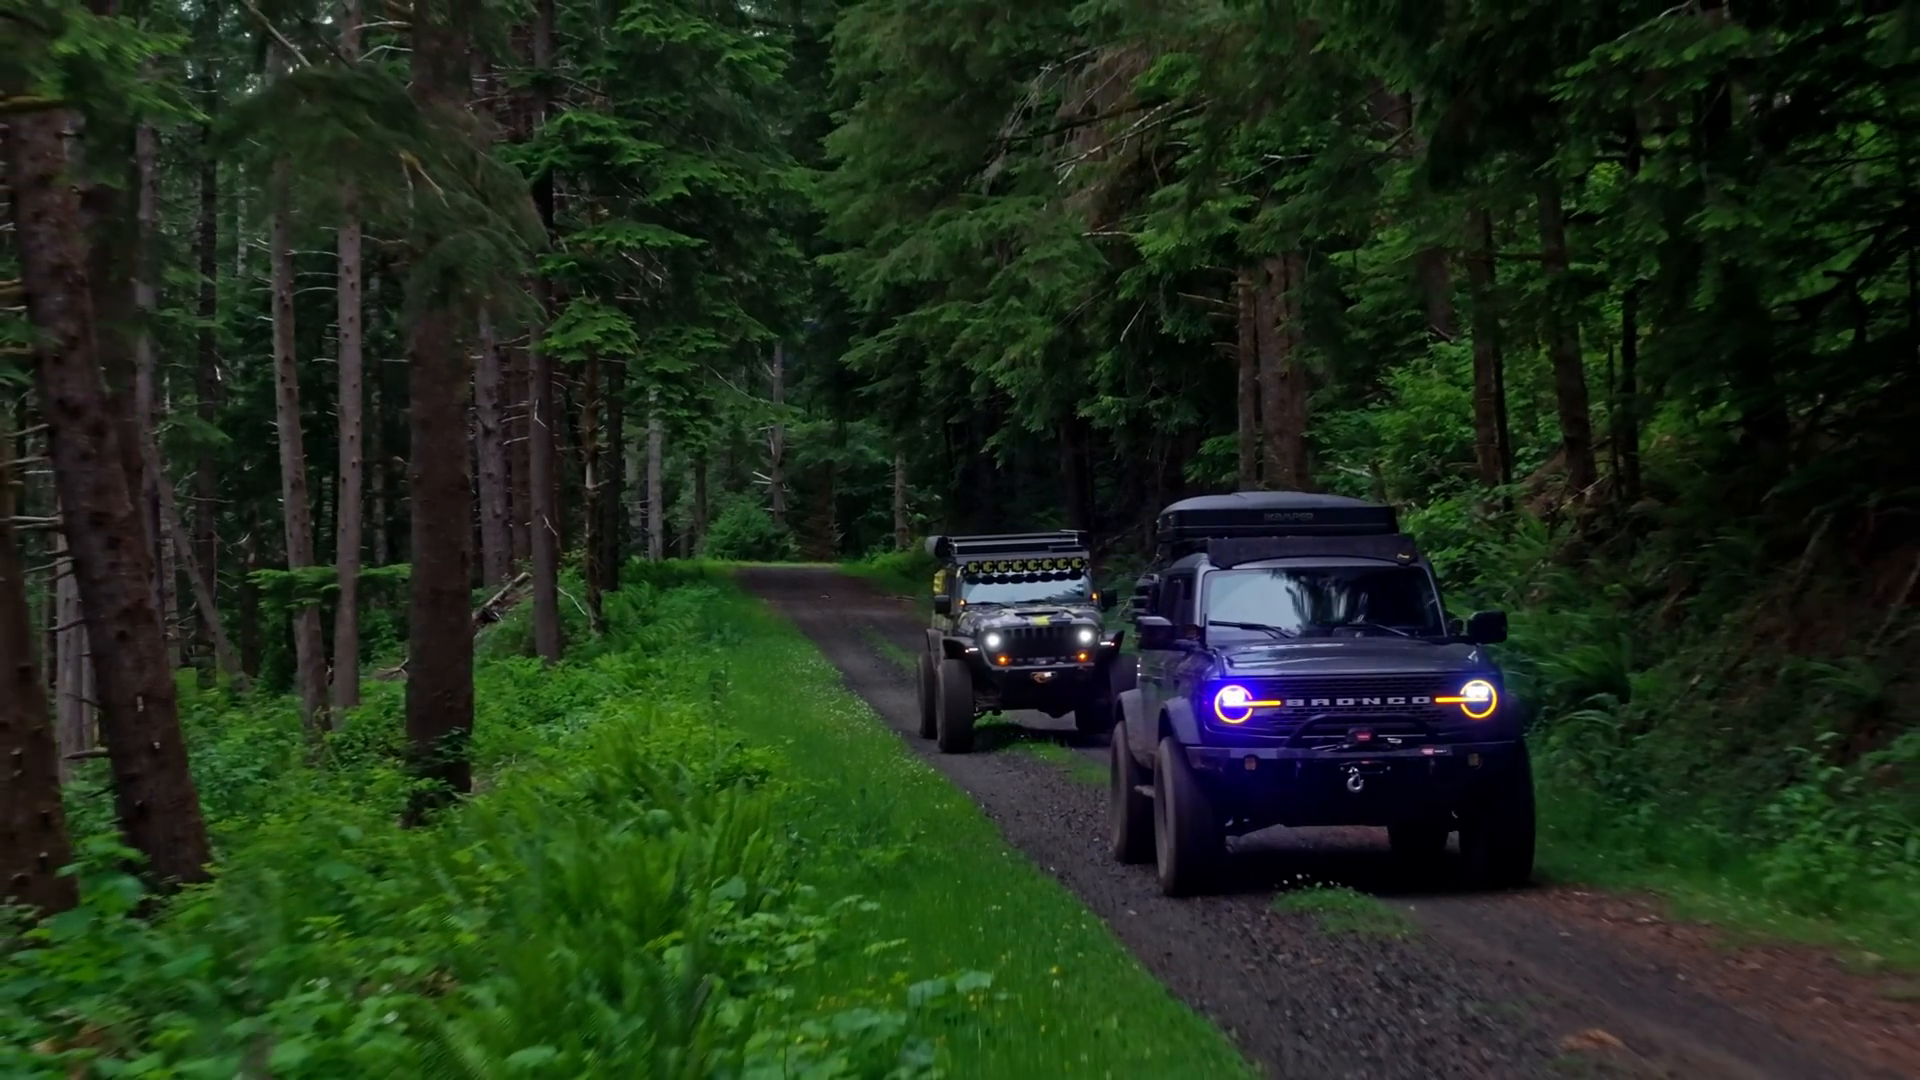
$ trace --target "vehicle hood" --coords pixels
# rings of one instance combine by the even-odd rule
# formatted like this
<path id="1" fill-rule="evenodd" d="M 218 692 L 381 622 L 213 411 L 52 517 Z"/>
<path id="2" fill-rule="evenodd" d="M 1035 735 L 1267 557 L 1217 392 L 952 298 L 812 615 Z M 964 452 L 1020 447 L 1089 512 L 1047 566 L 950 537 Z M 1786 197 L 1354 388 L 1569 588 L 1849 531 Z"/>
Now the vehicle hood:
<path id="1" fill-rule="evenodd" d="M 1092 606 L 1047 604 L 994 607 L 978 611 L 969 611 L 960 621 L 960 628 L 966 632 L 977 632 L 1014 626 L 1030 625 L 1042 617 L 1062 623 L 1077 621 L 1100 623 L 1098 609 Z"/>
<path id="2" fill-rule="evenodd" d="M 1225 674 L 1241 676 L 1267 675 L 1418 674 L 1487 670 L 1493 664 L 1482 648 L 1473 644 L 1376 638 L 1305 639 L 1282 642 L 1259 642 L 1215 647 Z"/>

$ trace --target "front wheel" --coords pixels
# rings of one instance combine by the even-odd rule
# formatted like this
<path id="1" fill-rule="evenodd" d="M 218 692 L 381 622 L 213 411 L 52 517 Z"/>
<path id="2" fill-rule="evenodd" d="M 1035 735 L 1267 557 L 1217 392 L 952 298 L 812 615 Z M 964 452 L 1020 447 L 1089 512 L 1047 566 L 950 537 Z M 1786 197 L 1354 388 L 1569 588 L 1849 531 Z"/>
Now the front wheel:
<path id="1" fill-rule="evenodd" d="M 931 654 L 923 651 L 920 656 L 917 671 L 917 684 L 919 711 L 917 732 L 920 737 L 930 739 L 937 735 L 936 697 L 937 677 L 935 664 Z"/>
<path id="2" fill-rule="evenodd" d="M 1211 886 L 1225 854 L 1225 837 L 1212 803 L 1189 764 L 1184 749 L 1170 736 L 1158 743 L 1154 780 L 1155 847 L 1158 878 L 1163 894 L 1172 897 L 1195 895 Z"/>
<path id="3" fill-rule="evenodd" d="M 1507 767 L 1490 777 L 1475 791 L 1461 814 L 1460 845 L 1463 870 L 1468 883 L 1474 887 L 1500 889 L 1521 887 L 1530 881 L 1534 863 L 1536 834 L 1535 799 L 1529 755 L 1523 742 Z"/>
<path id="4" fill-rule="evenodd" d="M 971 673 L 963 660 L 949 658 L 942 661 L 938 668 L 936 695 L 936 737 L 938 749 L 943 753 L 955 754 L 971 752 L 974 739 L 974 705 Z"/>
<path id="5" fill-rule="evenodd" d="M 1110 792 L 1109 813 L 1110 855 L 1121 864 L 1142 864 L 1154 857 L 1154 818 L 1152 798 L 1142 790 L 1151 783 L 1151 774 L 1133 756 L 1127 737 L 1125 724 L 1118 724 L 1114 729 L 1110 747 Z"/>

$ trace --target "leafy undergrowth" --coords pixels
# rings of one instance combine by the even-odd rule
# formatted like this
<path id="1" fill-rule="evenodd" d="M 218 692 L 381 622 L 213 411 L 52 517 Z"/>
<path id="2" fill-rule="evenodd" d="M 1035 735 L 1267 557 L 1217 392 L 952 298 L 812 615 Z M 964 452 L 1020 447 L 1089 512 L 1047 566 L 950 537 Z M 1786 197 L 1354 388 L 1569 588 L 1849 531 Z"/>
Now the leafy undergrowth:
<path id="1" fill-rule="evenodd" d="M 520 630 L 510 623 L 491 636 L 478 670 L 475 756 L 480 796 L 423 830 L 396 827 L 410 784 L 399 768 L 400 686 L 377 683 L 312 765 L 287 704 L 191 693 L 186 707 L 197 773 L 220 854 L 219 878 L 136 920 L 139 885 L 121 872 L 97 786 L 75 785 L 75 822 L 84 844 L 85 905 L 26 932 L 0 960 L 0 1076 L 733 1077 L 1117 1074 L 1131 1061 L 1167 1062 L 1160 1075 L 1224 1075 L 1242 1069 L 1220 1035 L 1165 995 L 1074 900 L 1007 850 L 974 808 L 884 734 L 806 644 L 702 569 L 637 566 L 607 603 L 612 632 L 550 671 L 508 652 Z"/>
<path id="2" fill-rule="evenodd" d="M 1497 651 L 1515 689 L 1536 710 L 1532 736 L 1541 814 L 1541 868 L 1548 878 L 1662 893 L 1681 915 L 1718 922 L 1741 934 L 1802 940 L 1903 967 L 1920 967 L 1920 720 L 1915 714 L 1913 612 L 1866 599 L 1891 591 L 1837 565 L 1806 572 L 1815 550 L 1773 571 L 1756 536 L 1725 527 L 1708 534 L 1673 524 L 1626 554 L 1592 549 L 1579 559 L 1531 518 L 1503 530 L 1490 528 L 1461 503 L 1441 501 L 1409 517 L 1447 581 L 1462 583 L 1457 600 L 1511 609 L 1513 640 Z"/>
<path id="3" fill-rule="evenodd" d="M 842 568 L 848 573 L 869 581 L 893 595 L 927 600 L 933 577 L 939 566 L 938 562 L 921 547 L 916 545 L 903 551 L 890 551 L 871 554 L 863 558 L 842 563 Z"/>

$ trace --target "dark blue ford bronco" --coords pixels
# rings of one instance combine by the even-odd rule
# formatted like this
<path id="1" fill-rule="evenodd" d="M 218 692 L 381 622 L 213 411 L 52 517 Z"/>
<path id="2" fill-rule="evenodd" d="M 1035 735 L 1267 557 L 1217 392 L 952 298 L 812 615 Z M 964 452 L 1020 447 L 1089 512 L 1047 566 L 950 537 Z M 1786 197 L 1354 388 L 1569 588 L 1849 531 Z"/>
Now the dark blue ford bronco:
<path id="1" fill-rule="evenodd" d="M 1156 560 L 1136 586 L 1132 611 L 1139 650 L 1137 678 L 1117 696 L 1120 719 L 1111 739 L 1110 851 L 1121 862 L 1156 861 L 1161 888 L 1167 895 L 1190 895 L 1212 885 L 1225 857 L 1225 839 L 1274 826 L 1386 826 L 1394 854 L 1423 867 L 1437 867 L 1451 834 L 1457 831 L 1467 879 L 1485 888 L 1521 885 L 1531 876 L 1535 845 L 1534 792 L 1520 709 L 1507 698 L 1502 673 L 1483 647 L 1506 640 L 1506 613 L 1483 611 L 1462 622 L 1448 617 L 1429 562 L 1399 529 L 1394 508 L 1341 497 L 1289 492 L 1244 492 L 1176 501 L 1158 517 Z"/>

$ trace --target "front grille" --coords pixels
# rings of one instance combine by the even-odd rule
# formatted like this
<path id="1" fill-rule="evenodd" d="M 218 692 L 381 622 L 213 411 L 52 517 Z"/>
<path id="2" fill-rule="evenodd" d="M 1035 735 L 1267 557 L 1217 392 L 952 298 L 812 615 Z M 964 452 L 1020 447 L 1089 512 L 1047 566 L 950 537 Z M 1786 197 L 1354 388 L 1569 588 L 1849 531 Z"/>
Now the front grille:
<path id="1" fill-rule="evenodd" d="M 1254 699 L 1285 702 L 1279 709 L 1261 709 L 1259 716 L 1239 725 L 1223 724 L 1213 712 L 1211 696 L 1199 704 L 1204 718 L 1213 729 L 1273 737 L 1298 734 L 1302 743 L 1315 745 L 1341 742 L 1349 731 L 1361 728 L 1383 733 L 1391 726 L 1397 735 L 1414 738 L 1428 723 L 1446 719 L 1449 712 L 1457 712 L 1457 706 L 1435 704 L 1431 699 L 1457 694 L 1461 679 L 1452 676 L 1414 675 L 1308 676 L 1227 680 L 1247 688 Z M 1310 721 L 1314 721 L 1305 732 L 1300 729 Z M 1382 727 L 1375 718 L 1389 721 Z M 1205 692 L 1210 696 L 1217 686 Z"/>
<path id="2" fill-rule="evenodd" d="M 1429 701 L 1421 702 L 1415 699 L 1449 696 L 1458 692 L 1460 681 L 1429 675 L 1383 675 L 1379 676 L 1304 676 L 1279 680 L 1267 679 L 1251 680 L 1244 684 L 1258 698 L 1286 701 L 1303 716 L 1330 713 L 1350 714 L 1409 713 L 1437 707 Z"/>
<path id="3" fill-rule="evenodd" d="M 1074 626 L 1066 625 L 1052 626 L 1015 626 L 997 630 L 1006 641 L 1000 652 L 1017 657 L 1052 657 L 1070 654 L 1073 641 Z"/>

